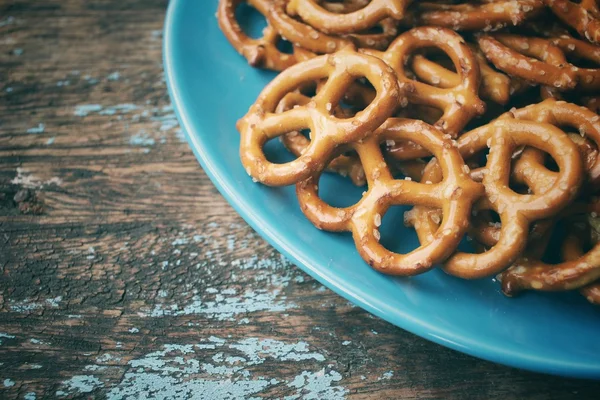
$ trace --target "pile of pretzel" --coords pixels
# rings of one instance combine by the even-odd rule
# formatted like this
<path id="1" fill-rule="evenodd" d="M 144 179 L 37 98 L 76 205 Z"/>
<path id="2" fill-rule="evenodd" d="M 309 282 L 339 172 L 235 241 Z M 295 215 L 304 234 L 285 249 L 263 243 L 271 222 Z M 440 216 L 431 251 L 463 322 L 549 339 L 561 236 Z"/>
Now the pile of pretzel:
<path id="1" fill-rule="evenodd" d="M 360 255 L 373 268 L 387 274 L 407 276 L 423 273 L 438 266 L 449 274 L 466 279 L 496 277 L 509 297 L 523 290 L 554 291 L 578 290 L 592 303 L 600 304 L 600 201 L 595 195 L 600 191 L 600 65 L 600 8 L 595 1 L 541 0 L 412 2 L 405 0 L 220 0 L 217 16 L 225 36 L 252 66 L 282 71 L 263 91 L 237 126 L 241 136 L 240 153 L 243 166 L 254 181 L 273 186 L 295 185 L 299 204 L 306 217 L 320 230 L 351 232 Z M 416 230 L 421 246 L 406 254 L 394 253 L 380 244 L 380 228 L 385 211 L 396 205 L 411 206 L 403 222 Z M 355 185 L 366 186 L 362 198 L 352 206 L 341 208 L 330 205 L 319 197 L 319 178 L 326 171 L 349 177 Z M 235 13 L 243 2 L 259 11 L 268 21 L 261 38 L 249 38 L 241 29 Z M 296 159 L 286 163 L 270 163 L 263 149 L 267 141 L 278 137 Z M 469 253 L 457 249 L 463 239 L 472 241 L 474 251 Z M 292 51 L 282 51 L 281 41 L 289 41 Z"/>

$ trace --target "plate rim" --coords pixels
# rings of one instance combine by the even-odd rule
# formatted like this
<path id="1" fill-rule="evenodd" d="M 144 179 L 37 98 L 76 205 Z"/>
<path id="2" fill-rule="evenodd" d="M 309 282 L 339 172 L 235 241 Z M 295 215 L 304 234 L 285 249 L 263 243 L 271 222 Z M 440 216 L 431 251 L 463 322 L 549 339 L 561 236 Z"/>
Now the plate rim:
<path id="1" fill-rule="evenodd" d="M 203 151 L 199 134 L 190 134 L 192 125 L 187 116 L 176 80 L 176 69 L 173 63 L 173 53 L 176 24 L 175 16 L 179 7 L 185 0 L 170 0 L 167 10 L 163 30 L 163 65 L 168 93 L 178 120 L 187 142 L 204 171 L 211 181 L 228 203 L 261 237 L 303 271 L 340 296 L 393 325 L 427 340 L 462 353 L 488 361 L 519 369 L 565 377 L 600 380 L 600 363 L 596 366 L 587 364 L 567 362 L 545 357 L 505 350 L 497 345 L 493 345 L 481 340 L 474 340 L 464 335 L 457 335 L 443 328 L 436 327 L 412 314 L 407 314 L 395 309 L 387 311 L 388 307 L 376 297 L 355 288 L 350 284 L 341 285 L 325 273 L 328 269 L 312 266 L 307 257 L 288 245 L 275 234 L 274 230 L 260 219 L 229 186 L 212 159 L 211 155 Z"/>

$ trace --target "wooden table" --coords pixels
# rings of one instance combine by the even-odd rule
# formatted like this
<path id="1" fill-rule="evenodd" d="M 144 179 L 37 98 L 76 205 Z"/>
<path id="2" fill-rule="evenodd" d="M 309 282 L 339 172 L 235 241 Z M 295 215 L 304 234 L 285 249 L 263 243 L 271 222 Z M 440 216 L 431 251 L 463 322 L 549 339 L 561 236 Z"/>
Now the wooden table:
<path id="1" fill-rule="evenodd" d="M 469 398 L 539 399 L 600 396 L 600 384 L 538 375 L 481 361 L 431 343 L 395 327 L 351 305 L 291 265 L 253 232 L 222 198 L 202 171 L 181 135 L 166 92 L 161 63 L 161 34 L 166 0 L 6 0 L 0 4 L 0 398 L 38 399 L 59 397 L 120 399 L 134 397 L 224 399 L 258 398 L 321 399 Z"/>

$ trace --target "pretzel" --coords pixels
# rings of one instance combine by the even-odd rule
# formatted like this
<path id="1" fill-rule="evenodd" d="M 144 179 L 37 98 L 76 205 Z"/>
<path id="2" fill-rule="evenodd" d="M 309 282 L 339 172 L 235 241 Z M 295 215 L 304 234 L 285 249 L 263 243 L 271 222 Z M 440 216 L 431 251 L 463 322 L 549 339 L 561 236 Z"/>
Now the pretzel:
<path id="1" fill-rule="evenodd" d="M 247 36 L 241 28 L 236 18 L 235 11 L 239 5 L 245 2 L 253 7 L 264 16 L 267 15 L 270 4 L 270 0 L 219 0 L 217 15 L 219 26 L 230 43 L 240 54 L 246 58 L 251 66 L 255 67 L 281 71 L 295 64 L 297 61 L 294 55 L 281 52 L 277 47 L 277 43 L 279 39 L 279 35 L 269 23 L 263 32 L 263 37 L 257 39 L 253 39 Z"/>
<path id="2" fill-rule="evenodd" d="M 581 235 L 577 235 L 571 234 L 566 237 L 563 243 L 562 250 L 563 259 L 566 261 L 576 261 L 584 255 L 584 250 L 581 241 Z M 600 305 L 600 282 L 596 282 L 579 289 L 580 293 L 592 304 Z"/>
<path id="3" fill-rule="evenodd" d="M 406 32 L 398 37 L 384 53 L 366 49 L 361 51 L 367 54 L 376 55 L 388 63 L 396 72 L 400 85 L 405 88 L 410 103 L 437 108 L 443 110 L 443 115 L 434 125 L 443 131 L 455 137 L 474 116 L 484 112 L 485 106 L 478 96 L 478 90 L 480 82 L 480 75 L 477 60 L 468 46 L 460 36 L 454 32 L 445 28 L 433 27 L 419 27 Z M 433 86 L 408 78 L 405 69 L 405 64 L 410 53 L 417 49 L 425 47 L 436 47 L 442 50 L 451 58 L 460 77 L 460 85 L 450 88 L 441 88 Z M 409 160 L 429 155 L 427 151 L 415 145 L 398 144 L 392 151 L 393 156 L 401 160 Z"/>
<path id="4" fill-rule="evenodd" d="M 495 67 L 512 76 L 516 76 L 538 84 L 550 86 L 564 90 L 574 88 L 577 82 L 577 76 L 568 63 L 562 51 L 550 42 L 544 39 L 505 34 L 496 34 L 495 36 L 483 35 L 478 38 L 478 43 L 485 56 Z"/>
<path id="5" fill-rule="evenodd" d="M 513 1 L 485 1 L 480 4 L 471 4 L 467 2 L 463 4 L 440 4 L 436 2 L 421 2 L 417 3 L 418 14 L 417 19 L 419 24 L 441 26 L 460 31 L 471 31 L 476 30 L 485 32 L 500 29 L 510 24 L 515 26 L 535 15 L 544 8 L 540 0 L 525 0 Z"/>
<path id="6" fill-rule="evenodd" d="M 327 169 L 332 172 L 338 173 L 342 176 L 348 176 L 356 186 L 362 186 L 366 184 L 366 178 L 360 161 L 356 155 L 340 155 L 329 163 Z M 300 157 L 310 145 L 310 140 L 302 135 L 297 131 L 293 131 L 279 137 L 285 147 L 297 157 Z M 309 103 L 311 99 L 299 93 L 288 93 L 280 102 L 276 109 L 276 113 L 281 113 L 293 109 L 294 106 L 303 106 Z M 338 106 L 333 114 L 339 117 L 350 117 L 350 113 Z"/>
<path id="7" fill-rule="evenodd" d="M 595 146 L 591 145 L 588 141 L 583 141 L 575 135 L 569 136 L 574 141 L 583 157 L 585 166 L 588 183 L 595 190 L 600 188 L 600 158 L 598 158 L 598 148 L 600 148 L 600 117 L 586 108 L 570 103 L 548 99 L 538 104 L 529 106 L 518 110 L 512 110 L 510 113 L 513 118 L 549 123 L 561 127 L 572 127 L 582 136 L 594 142 Z M 535 181 L 544 180 L 548 183 L 548 178 L 542 178 L 540 174 L 550 176 L 554 180 L 556 175 L 543 168 L 546 172 L 541 171 L 537 166 L 543 167 L 540 162 L 529 158 L 521 159 L 522 169 L 532 173 L 537 172 L 535 176 L 529 178 L 529 183 L 527 177 L 523 178 L 529 186 Z"/>
<path id="8" fill-rule="evenodd" d="M 413 275 L 425 272 L 450 255 L 459 243 L 467 227 L 467 219 L 473 202 L 483 194 L 482 186 L 472 181 L 462 168 L 463 162 L 458 152 L 439 130 L 421 121 L 392 118 L 372 134 L 361 141 L 349 144 L 359 155 L 367 177 L 368 189 L 357 203 L 349 207 L 339 208 L 331 206 L 319 198 L 317 187 L 321 171 L 296 186 L 297 195 L 302 211 L 317 228 L 332 231 L 347 231 L 352 232 L 357 249 L 364 260 L 376 270 L 393 275 Z M 419 204 L 443 209 L 443 217 L 440 228 L 431 241 L 407 254 L 400 254 L 389 251 L 379 244 L 381 219 L 391 205 Z M 429 150 L 438 159 L 443 177 L 439 183 L 429 185 L 405 180 L 394 180 L 379 145 L 389 140 L 410 140 Z"/>
<path id="9" fill-rule="evenodd" d="M 314 171 L 322 169 L 324 163 L 339 146 L 363 139 L 383 123 L 393 112 L 400 100 L 398 84 L 392 69 L 379 59 L 347 49 L 331 55 L 319 56 L 291 67 L 280 74 L 262 91 L 256 102 L 242 119 L 238 121 L 237 127 L 241 135 L 240 152 L 242 163 L 249 174 L 256 180 L 267 185 L 278 186 L 293 184 L 309 177 Z M 302 155 L 295 160 L 284 164 L 275 164 L 267 160 L 262 148 L 268 140 L 289 132 L 302 130 L 306 128 L 310 129 L 312 136 L 311 144 Z M 343 119 L 337 118 L 330 113 L 342 97 L 346 87 L 359 77 L 365 77 L 375 88 L 377 94 L 371 104 L 351 118 Z M 316 81 L 326 78 L 327 82 L 321 90 L 307 105 L 297 107 L 282 113 L 273 113 L 282 98 L 306 82 Z"/>
<path id="10" fill-rule="evenodd" d="M 581 289 L 580 288 L 580 293 L 591 303 L 596 305 L 600 305 L 600 283 L 593 283 Z"/>
<path id="11" fill-rule="evenodd" d="M 583 0 L 578 4 L 572 1 L 566 0 L 542 0 L 559 19 L 576 30 L 580 35 L 584 37 L 589 41 L 594 43 L 598 43 L 600 39 L 600 10 L 595 0 Z"/>
<path id="12" fill-rule="evenodd" d="M 313 0 L 289 0 L 287 7 L 287 13 L 293 16 L 298 15 L 307 23 L 321 31 L 330 34 L 346 34 L 359 32 L 371 28 L 384 19 L 390 17 L 396 20 L 401 20 L 404 15 L 404 11 L 410 0 L 373 0 L 364 4 L 364 7 L 347 13 L 338 13 L 330 11 L 319 5 L 317 1 Z"/>
<path id="13" fill-rule="evenodd" d="M 511 296 L 523 290 L 560 291 L 578 289 L 593 283 L 600 278 L 600 243 L 596 243 L 586 254 L 578 242 L 581 235 L 576 223 L 571 225 L 569 234 L 563 245 L 563 262 L 555 265 L 550 265 L 538 260 L 524 258 L 504 272 L 499 278 L 502 283 L 502 290 L 506 295 Z"/>
<path id="14" fill-rule="evenodd" d="M 567 55 L 575 56 L 581 59 L 594 62 L 599 68 L 581 68 L 570 64 L 574 72 L 578 82 L 577 89 L 588 92 L 592 92 L 600 90 L 600 47 L 589 43 L 566 36 L 555 38 L 550 39 L 551 43 L 559 48 Z"/>
<path id="15" fill-rule="evenodd" d="M 489 143 L 490 151 L 482 180 L 486 191 L 485 202 L 478 204 L 481 209 L 491 208 L 499 214 L 501 223 L 500 234 L 496 245 L 483 254 L 456 253 L 447 260 L 443 270 L 453 275 L 468 279 L 474 279 L 494 275 L 512 264 L 525 249 L 530 222 L 551 217 L 572 201 L 581 185 L 582 163 L 575 145 L 564 132 L 549 124 L 503 118 L 464 134 L 457 141 L 458 148 L 464 158 L 481 151 Z M 538 148 L 552 155 L 560 169 L 554 184 L 544 194 L 530 194 L 524 195 L 516 193 L 508 187 L 511 156 L 516 148 L 523 145 Z M 430 210 L 422 206 L 414 207 L 417 233 L 420 228 L 429 232 L 437 230 L 436 222 L 427 216 Z M 423 178 L 435 182 L 439 179 L 439 169 L 434 163 L 427 168 Z M 420 238 L 427 235 L 419 234 Z"/>
<path id="16" fill-rule="evenodd" d="M 506 104 L 509 100 L 511 88 L 511 79 L 502 73 L 496 71 L 488 65 L 487 61 L 483 55 L 478 51 L 473 50 L 477 59 L 481 75 L 480 97 L 484 99 L 488 99 L 500 104 Z M 443 66 L 426 58 L 424 55 L 416 55 L 412 58 L 411 69 L 418 78 L 428 84 L 444 88 L 451 88 L 460 85 L 460 76 L 456 73 L 447 69 Z"/>
<path id="17" fill-rule="evenodd" d="M 339 50 L 347 47 L 354 48 L 355 44 L 352 38 L 346 37 L 346 38 L 328 35 L 303 22 L 297 20 L 288 15 L 286 11 L 286 7 L 289 0 L 272 0 L 267 16 L 269 23 L 279 32 L 282 37 L 298 47 L 320 54 L 332 53 Z"/>

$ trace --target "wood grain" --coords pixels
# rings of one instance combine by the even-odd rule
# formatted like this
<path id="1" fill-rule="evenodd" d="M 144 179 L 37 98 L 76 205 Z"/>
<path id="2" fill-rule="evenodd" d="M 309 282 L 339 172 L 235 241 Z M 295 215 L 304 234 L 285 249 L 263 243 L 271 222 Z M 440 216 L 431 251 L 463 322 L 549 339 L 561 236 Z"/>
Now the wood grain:
<path id="1" fill-rule="evenodd" d="M 349 304 L 288 263 L 247 226 L 216 191 L 182 139 L 166 92 L 161 64 L 161 30 L 167 2 L 155 0 L 21 0 L 0 2 L 0 398 L 185 398 L 226 399 L 250 398 L 363 399 L 454 399 L 475 398 L 532 399 L 597 398 L 599 383 L 555 378 L 502 367 L 440 347 L 386 323 Z"/>

